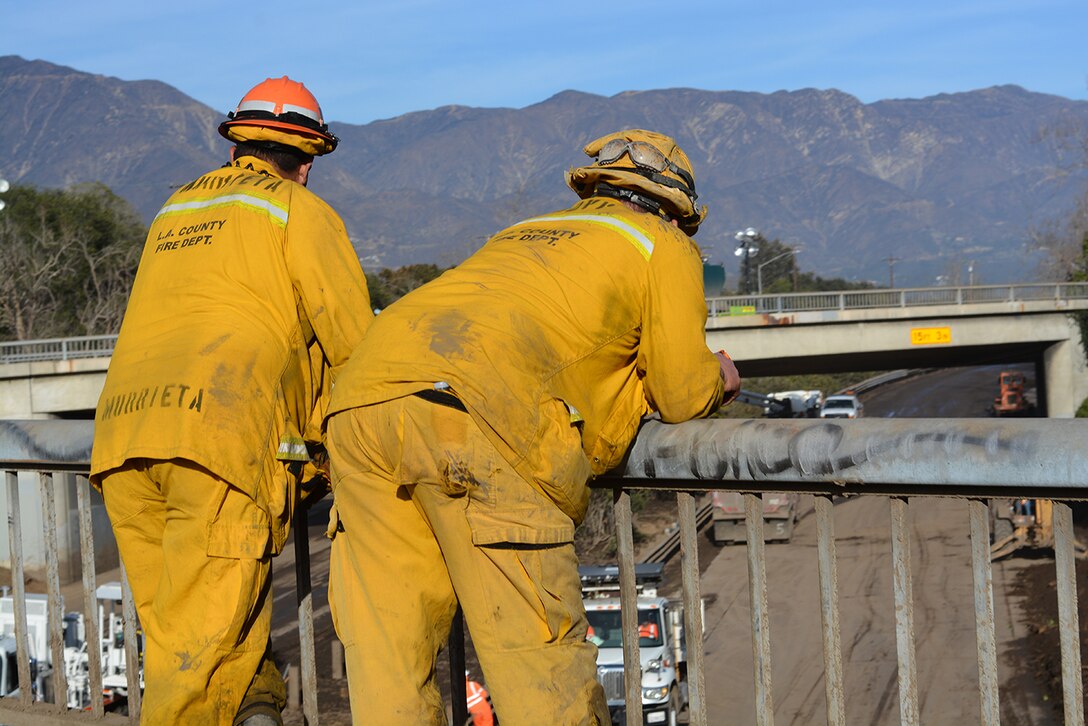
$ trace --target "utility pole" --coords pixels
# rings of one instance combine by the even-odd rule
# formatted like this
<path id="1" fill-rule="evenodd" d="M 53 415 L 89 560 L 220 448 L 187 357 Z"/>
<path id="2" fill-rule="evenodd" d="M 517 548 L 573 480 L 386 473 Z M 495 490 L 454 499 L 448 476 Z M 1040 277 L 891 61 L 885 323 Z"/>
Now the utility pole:
<path id="1" fill-rule="evenodd" d="M 889 289 L 895 289 L 894 268 L 894 264 L 899 261 L 901 261 L 900 258 L 896 258 L 893 256 L 889 256 L 886 260 L 889 265 Z"/>

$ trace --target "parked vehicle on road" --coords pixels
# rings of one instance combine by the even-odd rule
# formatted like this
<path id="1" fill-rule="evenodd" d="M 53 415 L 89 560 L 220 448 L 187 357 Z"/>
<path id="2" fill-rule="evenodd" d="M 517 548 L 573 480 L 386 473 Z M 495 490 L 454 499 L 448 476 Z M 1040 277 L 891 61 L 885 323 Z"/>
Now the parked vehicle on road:
<path id="1" fill-rule="evenodd" d="M 657 588 L 663 577 L 663 565 L 659 563 L 636 565 L 638 636 L 638 644 L 642 676 L 641 680 L 643 725 L 676 726 L 680 714 L 687 704 L 688 694 L 686 679 L 686 650 L 683 640 L 682 607 L 657 594 Z M 614 566 L 579 567 L 583 590 L 583 601 L 589 622 L 588 640 L 598 646 L 597 677 L 605 692 L 613 725 L 620 726 L 626 723 L 624 664 L 624 646 L 622 635 L 618 568 Z"/>
<path id="2" fill-rule="evenodd" d="M 99 644 L 87 643 L 86 625 L 82 613 L 71 612 L 65 615 L 63 621 L 63 659 L 68 691 L 64 700 L 69 708 L 84 709 L 91 703 L 89 668 L 90 658 L 97 657 L 101 659 L 103 700 L 107 709 L 125 704 L 128 693 L 124 636 L 124 623 L 121 611 L 121 585 L 117 582 L 110 582 L 97 587 Z M 48 603 L 46 595 L 28 593 L 25 597 L 27 615 L 28 647 L 31 675 L 32 701 L 52 701 L 52 652 L 48 645 Z M 0 696 L 16 695 L 18 687 L 16 642 L 14 636 L 14 597 L 0 597 Z M 142 668 L 140 678 L 142 688 Z"/>
<path id="3" fill-rule="evenodd" d="M 711 535 L 714 542 L 720 545 L 747 542 L 747 532 L 743 494 L 737 492 L 716 491 L 711 493 L 712 515 L 712 526 Z M 764 493 L 763 500 L 764 540 L 769 541 L 789 542 L 792 537 L 794 526 L 799 517 L 798 507 L 800 496 L 796 493 Z"/>
<path id="4" fill-rule="evenodd" d="M 864 407 L 857 395 L 849 394 L 838 394 L 825 397 L 820 413 L 820 418 L 861 418 L 864 414 Z"/>

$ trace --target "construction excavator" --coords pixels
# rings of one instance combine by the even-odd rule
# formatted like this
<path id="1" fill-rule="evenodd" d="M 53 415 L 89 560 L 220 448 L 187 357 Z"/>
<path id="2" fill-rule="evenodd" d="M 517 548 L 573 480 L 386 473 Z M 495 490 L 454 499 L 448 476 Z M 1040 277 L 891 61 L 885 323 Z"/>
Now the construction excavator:
<path id="1" fill-rule="evenodd" d="M 991 561 L 1005 557 L 1023 548 L 1046 548 L 1053 549 L 1055 543 L 1053 521 L 1053 504 L 1052 500 L 1023 498 L 1025 499 L 996 499 L 990 501 L 991 521 Z M 1074 539 L 1074 549 L 1077 557 L 1088 557 L 1088 546 Z"/>

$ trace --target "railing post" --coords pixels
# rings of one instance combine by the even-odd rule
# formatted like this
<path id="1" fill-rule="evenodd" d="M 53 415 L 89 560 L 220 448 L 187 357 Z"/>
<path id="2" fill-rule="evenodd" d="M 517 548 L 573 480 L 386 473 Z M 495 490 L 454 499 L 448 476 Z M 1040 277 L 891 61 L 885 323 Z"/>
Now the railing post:
<path id="1" fill-rule="evenodd" d="M 95 717 L 102 717 L 104 713 L 104 703 L 102 687 L 102 649 L 96 592 L 95 555 L 91 511 L 89 477 L 84 474 L 78 474 L 76 484 L 83 590 L 84 627 L 89 673 L 88 685 L 91 711 Z"/>
<path id="2" fill-rule="evenodd" d="M 704 627 L 702 616 L 702 602 L 700 584 L 695 497 L 689 492 L 677 492 L 677 499 L 680 530 L 680 548 L 685 628 L 685 635 L 687 646 L 687 675 L 689 691 L 689 726 L 708 726 L 705 697 L 705 683 L 702 646 Z"/>
<path id="3" fill-rule="evenodd" d="M 130 724 L 140 724 L 142 708 L 141 676 L 142 661 L 137 632 L 137 615 L 134 601 L 126 570 L 122 560 L 121 567 L 122 599 L 122 615 L 124 635 L 125 671 L 127 686 L 127 703 Z"/>
<path id="4" fill-rule="evenodd" d="M 621 603 L 621 622 L 623 649 L 626 716 L 626 726 L 643 726 L 641 667 L 639 641 L 637 631 L 638 623 L 636 583 L 634 563 L 633 524 L 630 496 L 626 491 L 617 488 L 614 492 L 614 514 L 616 525 L 618 563 Z"/>
<path id="5" fill-rule="evenodd" d="M 63 619 L 64 614 L 61 599 L 59 576 L 57 525 L 53 480 L 53 474 L 49 472 L 40 472 L 39 479 L 45 544 L 48 625 L 49 643 L 55 704 L 62 711 L 67 708 L 67 682 L 64 660 Z"/>
<path id="6" fill-rule="evenodd" d="M 312 589 L 309 552 L 308 523 L 308 509 L 300 505 L 295 507 L 293 518 L 294 541 L 295 545 L 297 612 L 300 644 L 301 678 L 303 715 L 308 726 L 319 726 L 319 716 L 316 702 L 317 688 L 316 659 L 313 619 Z"/>
<path id="7" fill-rule="evenodd" d="M 1000 722 L 1000 712 L 996 649 L 996 635 L 989 535 L 989 505 L 983 501 L 971 498 L 968 502 L 970 519 L 977 653 L 979 680 L 981 723 L 985 726 L 997 726 Z"/>
<path id="8" fill-rule="evenodd" d="M 833 518 L 833 503 L 830 495 L 815 495 L 819 578 L 825 672 L 826 709 L 828 726 L 846 726 L 845 712 L 844 681 L 841 648 L 841 632 L 837 596 L 837 568 Z"/>
<path id="9" fill-rule="evenodd" d="M 464 615 L 459 603 L 452 619 L 448 641 L 449 663 L 451 687 L 452 724 L 464 724 L 468 720 L 466 665 L 466 660 L 464 630 Z"/>
<path id="10" fill-rule="evenodd" d="M 25 706 L 31 703 L 33 691 L 31 682 L 24 567 L 22 543 L 21 517 L 18 474 L 14 471 L 7 471 L 6 476 L 8 491 L 8 520 L 13 596 L 13 612 L 16 641 L 19 694 L 20 703 Z"/>
<path id="11" fill-rule="evenodd" d="M 1084 711 L 1077 594 L 1072 513 L 1068 503 L 1054 501 L 1052 510 L 1055 545 L 1055 559 L 1061 652 L 1063 696 L 1065 719 L 1065 726 L 1084 726 L 1085 718 Z"/>
<path id="12" fill-rule="evenodd" d="M 898 662 L 898 677 L 901 725 L 906 726 L 919 726 L 919 717 L 917 699 L 917 680 L 914 643 L 914 627 L 909 529 L 907 521 L 908 505 L 904 497 L 890 497 L 891 517 L 894 597 Z"/>
<path id="13" fill-rule="evenodd" d="M 770 621 L 766 578 L 763 510 L 762 495 L 744 493 L 750 599 L 752 626 L 752 642 L 755 671 L 755 713 L 757 726 L 773 726 L 773 697 L 770 640 Z"/>

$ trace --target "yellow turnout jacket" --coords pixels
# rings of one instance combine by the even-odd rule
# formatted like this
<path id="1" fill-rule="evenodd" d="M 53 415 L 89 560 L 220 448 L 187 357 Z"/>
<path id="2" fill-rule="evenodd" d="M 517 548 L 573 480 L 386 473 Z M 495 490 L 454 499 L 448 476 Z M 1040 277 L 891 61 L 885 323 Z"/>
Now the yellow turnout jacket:
<path id="1" fill-rule="evenodd" d="M 320 440 L 320 425 L 331 382 L 361 339 L 373 315 L 363 272 L 338 214 L 304 186 L 278 177 L 271 165 L 253 157 L 243 157 L 229 165 L 206 174 L 176 191 L 153 220 L 96 413 L 91 475 L 96 478 L 132 458 L 190 459 L 273 509 L 284 496 L 285 473 L 276 460 L 308 461 L 304 439 Z"/>
<path id="2" fill-rule="evenodd" d="M 328 414 L 408 395 L 445 381 L 508 462 L 578 523 L 589 499 L 584 479 L 616 467 L 633 439 L 643 415 L 657 411 L 666 423 L 707 416 L 721 405 L 725 391 L 717 361 L 705 342 L 706 311 L 699 250 L 688 236 L 653 215 L 638 213 L 609 198 L 593 197 L 563 211 L 525 220 L 497 234 L 473 257 L 381 311 L 338 380 Z M 555 496 L 571 484 L 548 480 L 579 471 L 582 479 L 570 495 Z M 564 466 L 556 462 L 577 455 L 582 467 Z"/>

